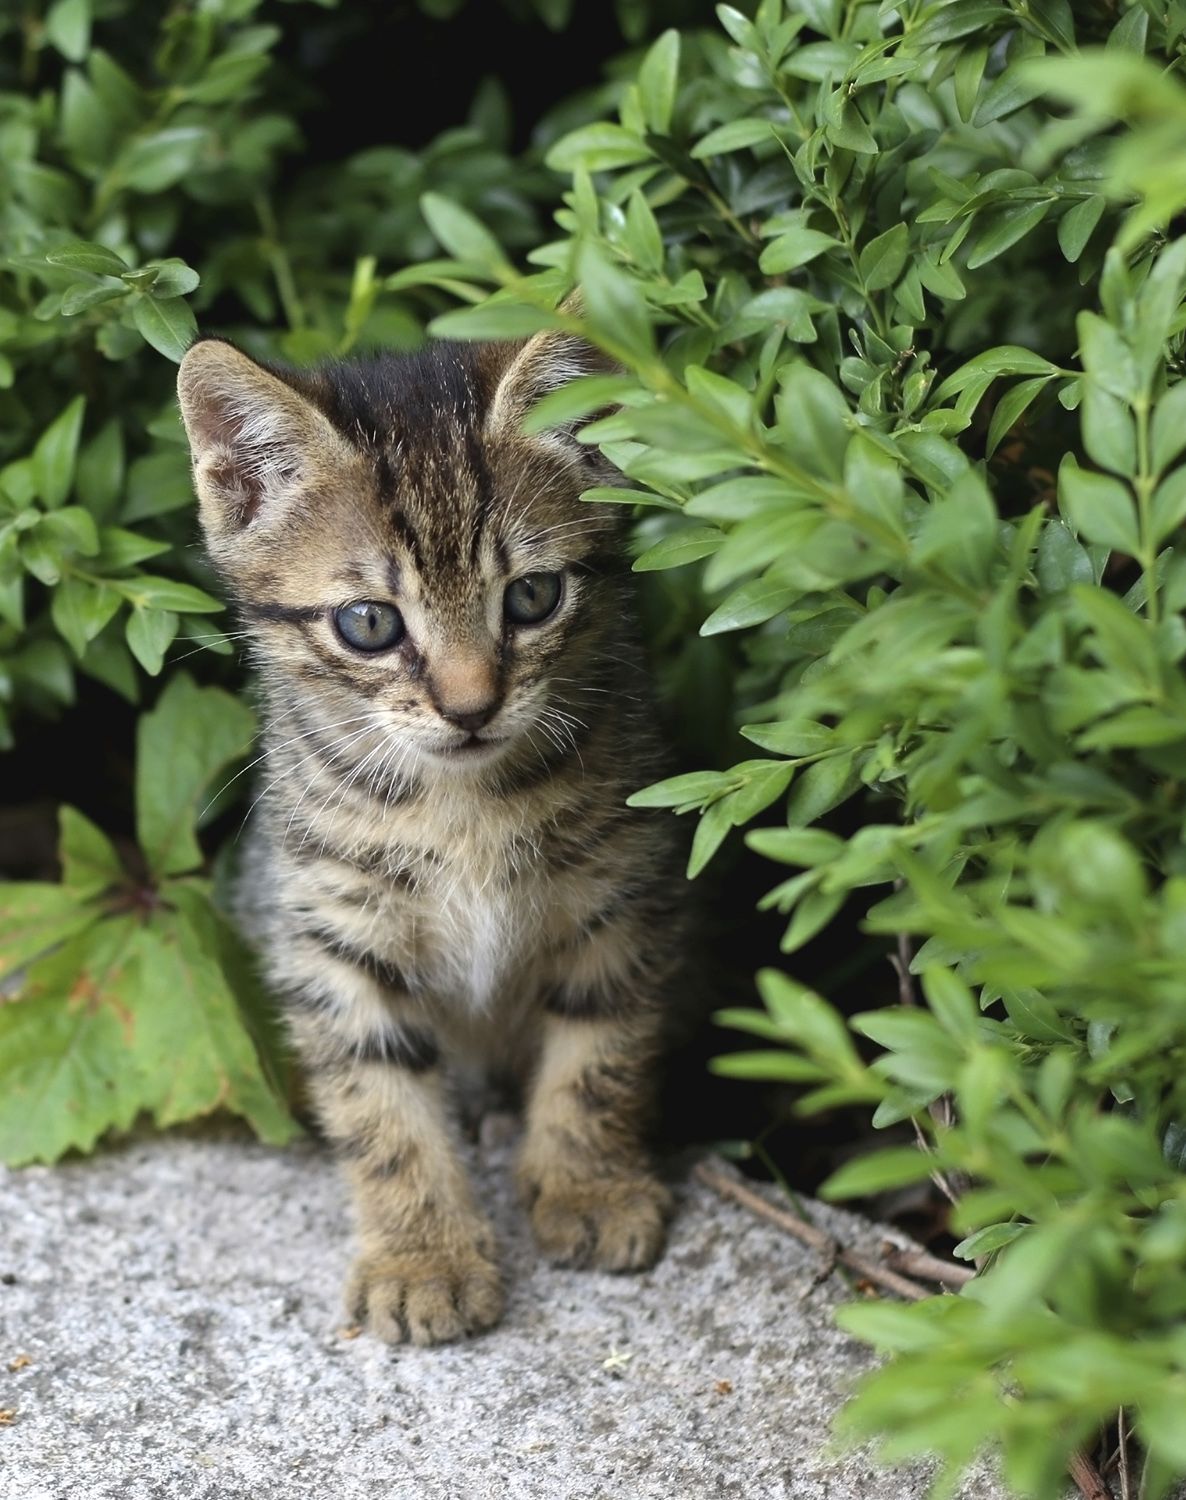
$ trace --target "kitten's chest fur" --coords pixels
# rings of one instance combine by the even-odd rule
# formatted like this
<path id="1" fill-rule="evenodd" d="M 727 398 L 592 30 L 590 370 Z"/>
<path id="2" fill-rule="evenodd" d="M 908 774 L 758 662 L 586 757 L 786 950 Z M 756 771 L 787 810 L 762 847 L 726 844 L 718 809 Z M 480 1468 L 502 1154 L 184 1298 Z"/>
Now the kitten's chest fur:
<path id="1" fill-rule="evenodd" d="M 506 829 L 479 823 L 465 830 L 454 824 L 433 847 L 435 857 L 426 862 L 418 884 L 416 925 L 411 935 L 412 963 L 429 988 L 465 1009 L 486 1013 L 516 979 L 524 979 L 537 967 L 549 928 L 555 926 L 554 895 L 545 886 L 546 863 L 541 849 Z"/>
<path id="2" fill-rule="evenodd" d="M 343 886 L 340 861 L 318 861 L 289 869 L 288 891 L 303 903 L 333 902 L 335 923 L 344 925 L 351 939 L 382 955 L 405 974 L 414 993 L 437 1009 L 475 1018 L 492 1015 L 503 1001 L 526 999 L 543 978 L 549 958 L 579 921 L 588 880 L 576 885 L 554 864 L 554 826 L 566 816 L 554 789 L 530 808 L 502 806 L 481 796 L 461 797 L 442 792 L 346 828 L 339 819 L 335 833 L 349 836 L 349 848 L 368 848 L 371 869 L 365 876 L 356 869 Z"/>

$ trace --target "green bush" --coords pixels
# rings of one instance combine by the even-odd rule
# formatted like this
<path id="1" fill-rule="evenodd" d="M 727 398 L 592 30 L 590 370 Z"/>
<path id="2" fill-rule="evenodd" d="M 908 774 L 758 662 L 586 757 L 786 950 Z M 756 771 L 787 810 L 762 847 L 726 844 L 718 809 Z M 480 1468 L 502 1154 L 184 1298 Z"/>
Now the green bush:
<path id="1" fill-rule="evenodd" d="M 732 830 L 760 820 L 745 842 L 786 871 L 765 901 L 789 917 L 782 951 L 792 956 L 856 898 L 868 933 L 901 941 L 908 964 L 904 1000 L 854 1017 L 851 1028 L 881 1049 L 871 1063 L 834 1007 L 783 972 L 759 976 L 765 1010 L 728 1010 L 717 1019 L 774 1045 L 720 1059 L 721 1072 L 806 1085 L 801 1108 L 868 1103 L 878 1126 L 912 1119 L 923 1143 L 859 1156 L 830 1179 L 830 1196 L 864 1194 L 937 1175 L 971 1184 L 952 1212 L 980 1274 L 961 1296 L 847 1307 L 843 1325 L 894 1356 L 847 1409 L 847 1430 L 881 1437 L 886 1456 L 939 1453 L 946 1487 L 980 1448 L 999 1441 L 1009 1482 L 1022 1494 L 1058 1494 L 1067 1457 L 1123 1407 L 1145 1448 L 1143 1496 L 1186 1474 L 1186 1179 L 1186 1008 L 1184 806 L 1186 603 L 1186 382 L 1180 382 L 1186 252 L 1171 223 L 1185 202 L 1186 92 L 1166 74 L 1181 55 L 1186 7 L 1145 0 L 1124 10 L 1046 0 L 900 4 L 763 0 L 754 19 L 721 5 L 722 35 L 655 43 L 611 121 L 579 128 L 552 146 L 549 163 L 572 176 L 557 240 L 532 253 L 538 275 L 515 277 L 472 222 L 440 213 L 436 231 L 460 261 L 483 262 L 503 289 L 482 306 L 438 319 L 439 332 L 476 338 L 529 327 L 575 282 L 583 288 L 586 330 L 627 372 L 549 397 L 539 424 L 620 404 L 586 430 L 634 486 L 588 499 L 653 507 L 638 570 L 701 564 L 712 607 L 701 633 L 738 633 L 737 712 L 754 757 L 662 782 L 631 801 L 699 814 L 689 873 L 698 874 Z M 818 824 L 845 802 L 861 806 L 857 830 L 846 836 Z"/>
<path id="2" fill-rule="evenodd" d="M 543 138 L 553 179 L 470 136 L 458 149 L 361 156 L 274 199 L 275 165 L 294 129 L 264 88 L 273 37 L 245 0 L 170 17 L 147 90 L 98 53 L 51 92 L 5 95 L 1 146 L 15 163 L 3 225 L 19 252 L 2 286 L 0 346 L 22 377 L 6 394 L 0 566 L 0 693 L 22 714 L 67 702 L 75 669 L 133 694 L 210 602 L 187 541 L 183 452 L 152 347 L 175 355 L 203 306 L 236 307 L 224 325 L 285 318 L 284 332 L 250 342 L 300 359 L 363 342 L 412 343 L 427 318 L 442 337 L 515 337 L 554 324 L 583 330 L 623 367 L 550 396 L 531 419 L 540 425 L 616 408 L 583 429 L 627 477 L 589 502 L 639 506 L 637 569 L 667 575 L 651 598 L 655 642 L 692 745 L 727 742 L 734 723 L 755 753 L 639 791 L 634 802 L 698 815 L 689 874 L 700 873 L 736 828 L 756 857 L 779 866 L 766 905 L 785 914 L 788 959 L 856 902 L 872 943 L 898 944 L 905 971 L 852 1020 L 782 971 L 759 976 L 764 1007 L 718 1017 L 767 1045 L 720 1060 L 720 1071 L 799 1086 L 803 1110 L 867 1104 L 878 1127 L 912 1120 L 922 1144 L 858 1156 L 827 1187 L 837 1197 L 940 1177 L 958 1186 L 959 1253 L 981 1270 L 960 1296 L 846 1308 L 844 1325 L 893 1356 L 847 1408 L 848 1430 L 881 1437 L 886 1457 L 938 1453 L 948 1486 L 980 1448 L 996 1443 L 1018 1493 L 1055 1496 L 1069 1455 L 1121 1411 L 1141 1439 L 1146 1500 L 1186 1475 L 1186 1177 L 1186 858 L 1182 855 L 1186 560 L 1185 242 L 1174 219 L 1186 204 L 1183 0 L 896 0 L 763 0 L 752 15 L 722 4 L 719 29 L 668 31 L 597 97 L 618 112 Z M 192 831 L 216 768 L 241 755 L 248 730 L 222 689 L 190 684 L 170 655 L 168 687 L 142 722 L 138 794 L 144 872 L 123 876 L 96 829 L 63 814 L 64 884 L 0 890 L 0 971 L 32 959 L 20 1002 L 0 1008 L 0 1143 L 9 1156 L 49 1156 L 149 1107 L 164 1121 L 204 1108 L 197 1085 L 63 1123 L 60 1096 L 45 1099 L 46 1134 L 30 1134 L 28 1101 L 66 1053 L 81 1073 L 152 1075 L 152 1047 L 131 1062 L 91 980 L 98 963 L 116 1016 L 138 1002 L 114 931 L 134 911 L 149 966 L 212 961 L 259 1037 L 246 967 L 212 904 Z M 214 1060 L 223 1102 L 284 1133 L 261 1042 Z M 154 828 L 155 757 L 200 722 L 179 830 Z M 58 0 L 45 33 L 66 57 L 81 57 L 77 0 Z M 555 238 L 540 244 L 534 206 L 562 188 Z M 706 665 L 733 701 L 713 713 L 699 691 Z M 202 243 L 201 286 L 169 249 Z"/>

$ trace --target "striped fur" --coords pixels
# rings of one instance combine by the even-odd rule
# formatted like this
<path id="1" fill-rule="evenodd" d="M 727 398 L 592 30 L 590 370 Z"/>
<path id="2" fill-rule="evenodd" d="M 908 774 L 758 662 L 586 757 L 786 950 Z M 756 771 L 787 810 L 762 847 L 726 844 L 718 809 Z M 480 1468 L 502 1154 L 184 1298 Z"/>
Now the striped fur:
<path id="1" fill-rule="evenodd" d="M 580 490 L 610 478 L 568 432 L 526 438 L 520 419 L 541 394 L 593 365 L 588 350 L 556 335 L 541 335 L 522 346 L 440 347 L 408 360 L 380 358 L 298 373 L 263 368 L 223 341 L 200 341 L 183 360 L 179 384 L 206 540 L 245 622 L 265 711 L 263 771 L 241 883 L 241 902 L 308 1072 L 317 1109 L 353 1187 L 362 1249 L 349 1288 L 352 1310 L 383 1338 L 435 1342 L 490 1326 L 503 1305 L 493 1241 L 455 1153 L 448 1081 L 474 1065 L 522 1079 L 528 1108 L 520 1178 L 541 1247 L 559 1262 L 627 1270 L 650 1264 L 661 1250 L 668 1198 L 648 1166 L 643 1140 L 665 1020 L 681 997 L 682 893 L 667 820 L 626 810 L 626 795 L 661 772 L 616 508 L 579 504 Z M 334 627 L 334 610 L 358 600 L 395 605 L 407 626 L 401 642 L 373 655 L 352 650 Z M 541 570 L 564 576 L 559 609 L 541 624 L 510 625 L 502 608 L 507 582 Z"/>

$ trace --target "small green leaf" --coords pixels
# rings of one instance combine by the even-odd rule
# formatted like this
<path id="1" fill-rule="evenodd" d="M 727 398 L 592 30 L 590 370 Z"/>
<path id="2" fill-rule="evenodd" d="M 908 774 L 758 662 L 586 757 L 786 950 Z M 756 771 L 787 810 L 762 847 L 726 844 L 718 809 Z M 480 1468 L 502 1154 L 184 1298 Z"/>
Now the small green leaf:
<path id="1" fill-rule="evenodd" d="M 1080 469 L 1069 461 L 1063 464 L 1059 474 L 1059 494 L 1060 508 L 1078 534 L 1090 542 L 1132 555 L 1139 553 L 1140 545 L 1135 504 L 1129 489 L 1117 479 Z"/>
<path id="2" fill-rule="evenodd" d="M 146 342 L 167 358 L 179 363 L 197 334 L 196 320 L 190 306 L 180 297 L 158 300 L 151 296 L 144 296 L 136 299 L 132 305 L 133 321 Z"/>
<path id="3" fill-rule="evenodd" d="M 648 50 L 639 68 L 637 78 L 640 100 L 648 128 L 657 135 L 669 134 L 677 92 L 680 51 L 680 33 L 673 28 L 662 33 Z"/>
<path id="4" fill-rule="evenodd" d="M 69 806 L 62 806 L 59 812 L 59 856 L 62 867 L 62 885 L 80 899 L 95 896 L 127 880 L 127 874 L 113 844 L 94 823 Z"/>
<path id="5" fill-rule="evenodd" d="M 1058 230 L 1059 245 L 1066 259 L 1072 263 L 1077 262 L 1100 219 L 1106 206 L 1106 198 L 1098 195 L 1083 199 L 1068 210 L 1059 221 Z"/>
<path id="6" fill-rule="evenodd" d="M 905 224 L 901 223 L 879 235 L 862 249 L 859 259 L 859 272 L 868 291 L 876 291 L 892 285 L 904 268 L 909 248 L 909 232 Z"/>
<path id="7" fill-rule="evenodd" d="M 900 1147 L 876 1151 L 848 1162 L 831 1175 L 820 1188 L 820 1195 L 827 1200 L 862 1196 L 925 1180 L 933 1170 L 934 1160 L 915 1147 Z"/>
<path id="8" fill-rule="evenodd" d="M 710 131 L 692 147 L 690 154 L 694 159 L 702 159 L 716 155 L 723 155 L 761 143 L 778 139 L 775 123 L 771 120 L 759 118 L 743 118 L 728 121 Z"/>
<path id="9" fill-rule="evenodd" d="M 710 636 L 753 626 L 773 618 L 789 606 L 799 596 L 799 590 L 773 580 L 762 578 L 747 581 L 731 592 L 703 623 L 700 629 L 701 636 Z"/>
<path id="10" fill-rule="evenodd" d="M 45 15 L 44 24 L 46 38 L 65 58 L 76 63 L 84 60 L 88 51 L 91 32 L 91 0 L 55 0 Z"/>
<path id="11" fill-rule="evenodd" d="M 129 268 L 123 259 L 105 246 L 89 241 L 70 241 L 47 252 L 45 258 L 52 265 L 99 275 L 122 276 Z"/>
<path id="12" fill-rule="evenodd" d="M 32 473 L 37 493 L 47 508 L 56 508 L 64 503 L 73 486 L 76 460 L 86 403 L 85 396 L 76 396 L 41 435 L 32 453 Z"/>
<path id="13" fill-rule="evenodd" d="M 717 528 L 705 526 L 685 526 L 665 537 L 645 551 L 633 564 L 634 570 L 641 572 L 674 568 L 699 560 L 715 552 L 725 537 Z"/>
<path id="14" fill-rule="evenodd" d="M 506 265 L 506 259 L 497 240 L 475 216 L 448 198 L 436 193 L 425 193 L 420 201 L 421 210 L 434 236 L 449 253 L 461 260 L 472 262 L 492 272 L 501 271 Z"/>
<path id="15" fill-rule="evenodd" d="M 172 611 L 156 608 L 137 608 L 130 613 L 124 630 L 128 646 L 145 671 L 154 676 L 159 674 L 164 662 L 164 654 L 176 636 L 180 623 L 178 615 Z"/>

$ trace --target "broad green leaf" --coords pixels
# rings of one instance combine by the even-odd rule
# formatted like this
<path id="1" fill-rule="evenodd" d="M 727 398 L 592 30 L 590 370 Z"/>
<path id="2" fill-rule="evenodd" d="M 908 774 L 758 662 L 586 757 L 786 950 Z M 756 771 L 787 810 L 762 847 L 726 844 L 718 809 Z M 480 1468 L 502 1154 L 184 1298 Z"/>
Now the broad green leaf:
<path id="1" fill-rule="evenodd" d="M 470 261 L 491 271 L 501 270 L 506 264 L 505 257 L 496 239 L 475 216 L 446 197 L 437 193 L 426 193 L 420 200 L 421 209 L 430 228 L 437 239 L 448 252 L 461 260 Z"/>
<path id="2" fill-rule="evenodd" d="M 1104 197 L 1096 195 L 1084 199 L 1070 208 L 1059 221 L 1058 236 L 1060 247 L 1067 260 L 1072 263 L 1077 262 L 1104 212 L 1106 201 Z"/>
<path id="3" fill-rule="evenodd" d="M 697 159 L 726 154 L 761 143 L 777 139 L 776 126 L 772 120 L 757 118 L 744 118 L 729 121 L 711 130 L 692 147 L 690 155 Z"/>
<path id="4" fill-rule="evenodd" d="M 868 290 L 875 291 L 890 286 L 897 278 L 905 266 L 909 245 L 909 232 L 906 224 L 901 223 L 887 230 L 869 242 L 861 252 L 859 259 L 859 272 Z"/>
<path id="5" fill-rule="evenodd" d="M 769 243 L 762 253 L 759 262 L 760 268 L 765 275 L 777 275 L 789 273 L 809 263 L 839 243 L 832 235 L 806 227 L 796 227 L 780 235 Z"/>
<path id="6" fill-rule="evenodd" d="M 709 636 L 740 629 L 763 623 L 779 614 L 793 602 L 798 595 L 798 590 L 773 580 L 756 579 L 747 581 L 731 592 L 704 622 L 700 629 L 701 636 Z"/>
<path id="7" fill-rule="evenodd" d="M 90 40 L 92 15 L 91 10 L 91 0 L 54 0 L 45 15 L 44 23 L 46 39 L 65 57 L 74 62 L 80 62 L 86 57 Z"/>
<path id="8" fill-rule="evenodd" d="M 176 673 L 169 680 L 154 709 L 142 716 L 137 727 L 136 816 L 138 839 L 152 872 L 159 878 L 192 870 L 201 863 L 202 855 L 195 833 L 205 798 L 209 796 L 213 779 L 249 749 L 254 731 L 254 716 L 245 705 L 217 687 L 199 688 L 185 673 Z"/>
<path id="9" fill-rule="evenodd" d="M 47 508 L 55 508 L 63 504 L 72 491 L 78 449 L 86 403 L 85 396 L 76 396 L 41 435 L 34 448 L 32 456 L 32 474 L 37 493 Z"/>
<path id="10" fill-rule="evenodd" d="M 685 526 L 665 537 L 646 550 L 633 564 L 634 570 L 641 572 L 673 568 L 701 559 L 715 552 L 723 539 L 723 534 L 717 528 L 704 526 Z"/>
<path id="11" fill-rule="evenodd" d="M 639 68 L 637 80 L 641 104 L 648 128 L 658 135 L 669 134 L 677 93 L 680 52 L 680 33 L 672 28 L 661 34 L 647 52 Z"/>
<path id="12" fill-rule="evenodd" d="M 727 797 L 710 805 L 700 818 L 695 831 L 686 873 L 689 880 L 700 874 L 715 854 L 732 827 L 733 823 Z"/>
<path id="13" fill-rule="evenodd" d="M 634 793 L 627 800 L 627 805 L 633 807 L 675 807 L 701 804 L 720 795 L 730 787 L 730 779 L 727 773 L 716 771 L 686 773 L 670 778 Z"/>
<path id="14" fill-rule="evenodd" d="M 1155 469 L 1161 471 L 1171 463 L 1186 447 L 1186 381 L 1180 381 L 1158 399 L 1153 409 L 1151 429 L 1152 451 L 1152 462 Z"/>
<path id="15" fill-rule="evenodd" d="M 59 812 L 59 856 L 62 867 L 62 886 L 80 900 L 97 895 L 127 880 L 127 874 L 113 844 L 97 826 L 75 809 L 64 805 Z"/>
<path id="16" fill-rule="evenodd" d="M 125 630 L 128 646 L 145 671 L 154 676 L 159 674 L 163 665 L 165 652 L 176 636 L 180 623 L 178 615 L 172 611 L 158 608 L 136 608 L 129 615 Z"/>
<path id="17" fill-rule="evenodd" d="M 914 1146 L 880 1150 L 850 1161 L 833 1173 L 820 1188 L 821 1196 L 830 1200 L 866 1195 L 925 1180 L 933 1169 L 932 1159 Z"/>
<path id="18" fill-rule="evenodd" d="M 999 1223 L 986 1226 L 963 1239 L 954 1247 L 952 1254 L 964 1260 L 973 1260 L 990 1254 L 1010 1243 L 1024 1232 L 1026 1225 L 1018 1223 Z"/>
<path id="19" fill-rule="evenodd" d="M 128 268 L 127 264 L 120 256 L 103 245 L 87 241 L 71 241 L 57 246 L 46 253 L 46 260 L 53 265 L 100 275 L 121 276 Z"/>
<path id="20" fill-rule="evenodd" d="M 181 296 L 158 300 L 150 294 L 136 299 L 132 305 L 132 316 L 136 327 L 147 343 L 166 357 L 178 363 L 197 335 L 197 324 L 192 310 Z"/>
<path id="21" fill-rule="evenodd" d="M 210 133 L 205 126 L 175 126 L 132 138 L 111 168 L 113 176 L 129 188 L 143 194 L 157 194 L 179 183 L 197 164 L 210 140 Z"/>
<path id="22" fill-rule="evenodd" d="M 223 607 L 220 601 L 194 586 L 163 577 L 140 574 L 117 585 L 123 594 L 137 609 L 168 610 L 186 613 L 211 613 L 220 611 Z"/>
<path id="23" fill-rule="evenodd" d="M 106 1129 L 129 1129 L 145 1102 L 144 1079 L 129 1052 L 129 1027 L 134 1024 L 128 993 L 128 970 L 141 925 L 138 917 L 129 915 L 97 921 L 89 910 L 87 924 L 59 947 L 29 966 L 16 999 L 0 1006 L 0 1159 L 11 1165 L 55 1161 L 69 1149 L 91 1150 Z M 150 999 L 162 1008 L 168 1004 L 168 993 L 158 985 Z M 172 1066 L 185 1050 L 177 1044 Z"/>
<path id="24" fill-rule="evenodd" d="M 84 656 L 88 645 L 104 628 L 121 607 L 121 597 L 116 588 L 107 583 L 95 584 L 80 577 L 68 576 L 54 589 L 50 603 L 50 613 L 54 626 L 79 657 Z"/>
<path id="25" fill-rule="evenodd" d="M 1088 541 L 1132 555 L 1139 552 L 1140 544 L 1135 504 L 1129 489 L 1116 479 L 1079 468 L 1070 462 L 1065 462 L 1059 472 L 1059 497 L 1061 509 L 1077 533 Z"/>
<path id="26" fill-rule="evenodd" d="M 86 905 L 79 890 L 52 884 L 29 882 L 0 884 L 0 976 L 7 977 L 40 954 L 68 939 L 91 924 L 96 918 L 96 910 Z M 5 1007 L 0 1001 L 0 1015 Z"/>

